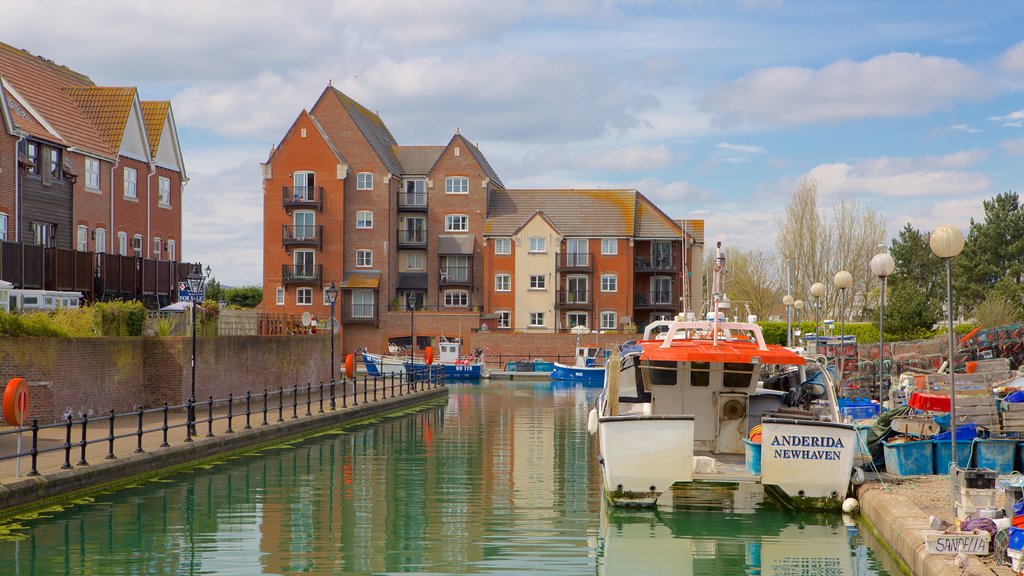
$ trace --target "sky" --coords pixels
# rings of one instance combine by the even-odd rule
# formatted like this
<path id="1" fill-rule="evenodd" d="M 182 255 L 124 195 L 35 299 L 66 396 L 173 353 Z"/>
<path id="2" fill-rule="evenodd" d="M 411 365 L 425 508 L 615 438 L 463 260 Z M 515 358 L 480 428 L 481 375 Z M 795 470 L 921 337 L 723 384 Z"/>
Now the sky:
<path id="1" fill-rule="evenodd" d="M 1014 1 L 874 0 L 843 2 L 776 0 L 319 0 L 179 0 L 172 2 L 113 0 L 0 0 L 0 40 L 88 75 L 99 86 L 137 86 L 144 100 L 171 100 L 189 180 L 184 189 L 182 259 L 210 265 L 214 276 L 226 286 L 262 283 L 262 179 L 259 165 L 303 109 L 310 108 L 329 82 L 381 116 L 400 145 L 445 145 L 457 130 L 479 146 L 507 188 L 636 188 L 673 218 L 704 218 L 707 243 L 773 251 L 778 218 L 800 181 L 813 178 L 819 188 L 819 206 L 826 214 L 840 197 L 883 214 L 891 238 L 908 223 L 923 232 L 950 223 L 966 232 L 971 220 L 983 218 L 982 201 L 1009 190 L 1019 191 L 1024 154 L 1024 3 Z"/>

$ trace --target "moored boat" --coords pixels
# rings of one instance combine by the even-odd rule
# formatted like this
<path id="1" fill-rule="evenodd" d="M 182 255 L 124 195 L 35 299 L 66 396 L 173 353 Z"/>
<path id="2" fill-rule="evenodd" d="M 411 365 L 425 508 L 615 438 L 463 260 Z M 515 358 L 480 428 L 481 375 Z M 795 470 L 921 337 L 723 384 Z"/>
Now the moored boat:
<path id="1" fill-rule="evenodd" d="M 728 299 L 717 290 L 724 259 L 719 250 L 716 266 L 714 310 L 705 321 L 687 320 L 684 315 L 647 326 L 642 340 L 611 356 L 597 407 L 592 411 L 588 429 L 598 435 L 604 492 L 612 504 L 624 506 L 666 505 L 702 508 L 733 508 L 755 504 L 766 497 L 790 507 L 838 509 L 848 493 L 858 435 L 853 425 L 841 424 L 833 386 L 826 370 L 785 347 L 766 344 L 758 324 L 725 321 Z M 765 379 L 787 386 L 784 394 L 775 394 L 761 386 Z M 760 425 L 760 443 L 751 442 L 749 430 Z"/>
<path id="2" fill-rule="evenodd" d="M 483 374 L 484 361 L 482 349 L 478 348 L 470 355 L 461 355 L 462 340 L 458 338 L 449 339 L 442 337 L 438 344 L 439 352 L 436 363 L 418 360 L 414 362 L 405 361 L 405 367 L 407 371 L 414 371 L 421 373 L 427 370 L 428 364 L 432 364 L 435 370 L 438 366 L 444 369 L 446 379 L 456 379 L 471 380 L 480 379 Z M 424 360 L 432 360 L 432 349 L 430 353 L 431 358 Z"/>
<path id="3" fill-rule="evenodd" d="M 578 382 L 600 384 L 605 378 L 605 360 L 603 349 L 593 346 L 577 346 L 574 365 L 555 362 L 550 377 L 555 380 L 565 380 Z"/>
<path id="4" fill-rule="evenodd" d="M 395 373 L 405 373 L 405 363 L 408 359 L 395 355 L 385 355 L 369 353 L 364 347 L 358 351 L 361 355 L 365 367 L 368 374 L 373 375 L 381 375 Z"/>

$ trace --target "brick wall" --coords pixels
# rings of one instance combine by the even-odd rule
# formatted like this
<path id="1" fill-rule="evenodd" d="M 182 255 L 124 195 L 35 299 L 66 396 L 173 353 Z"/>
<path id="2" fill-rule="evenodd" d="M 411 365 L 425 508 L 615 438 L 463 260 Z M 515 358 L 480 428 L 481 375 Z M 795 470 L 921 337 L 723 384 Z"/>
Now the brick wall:
<path id="1" fill-rule="evenodd" d="M 185 403 L 189 395 L 191 384 L 191 339 L 187 337 L 146 337 L 142 338 L 97 338 L 75 339 L 43 338 L 4 338 L 0 353 L 0 383 L 4 384 L 14 376 L 25 378 L 30 383 L 30 418 L 38 418 L 41 423 L 57 422 L 67 412 L 97 414 L 113 409 L 119 413 L 135 409 L 137 405 L 158 406 L 165 401 L 173 405 Z M 324 336 L 232 336 L 197 339 L 197 398 L 225 398 L 229 392 L 242 397 L 246 391 L 260 392 L 264 389 L 328 380 L 330 370 L 330 340 Z"/>

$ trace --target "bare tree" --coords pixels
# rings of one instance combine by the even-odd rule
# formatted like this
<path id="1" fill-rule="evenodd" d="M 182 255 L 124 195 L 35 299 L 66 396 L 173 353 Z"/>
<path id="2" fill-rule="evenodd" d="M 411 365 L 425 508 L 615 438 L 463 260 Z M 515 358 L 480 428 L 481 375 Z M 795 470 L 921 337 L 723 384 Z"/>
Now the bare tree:
<path id="1" fill-rule="evenodd" d="M 811 307 L 815 302 L 810 293 L 810 286 L 817 281 L 826 285 L 826 295 L 821 303 L 823 317 L 837 317 L 839 310 L 839 290 L 832 284 L 835 273 L 841 270 L 850 271 L 854 282 L 845 295 L 848 320 L 860 316 L 866 301 L 866 294 L 878 281 L 870 273 L 869 264 L 871 257 L 879 251 L 879 246 L 885 239 L 885 220 L 877 211 L 841 197 L 832 209 L 831 218 L 826 220 L 819 209 L 817 183 L 813 180 L 802 180 L 791 197 L 784 214 L 775 219 L 778 226 L 776 246 L 781 262 L 783 276 L 788 265 L 792 274 L 792 293 L 795 298 L 804 300 Z"/>
<path id="2" fill-rule="evenodd" d="M 757 315 L 760 320 L 767 320 L 775 305 L 782 300 L 783 290 L 778 260 L 774 254 L 763 250 L 746 250 L 734 247 L 726 249 L 726 273 L 725 278 L 726 292 L 733 303 L 734 314 L 742 318 L 748 314 Z"/>

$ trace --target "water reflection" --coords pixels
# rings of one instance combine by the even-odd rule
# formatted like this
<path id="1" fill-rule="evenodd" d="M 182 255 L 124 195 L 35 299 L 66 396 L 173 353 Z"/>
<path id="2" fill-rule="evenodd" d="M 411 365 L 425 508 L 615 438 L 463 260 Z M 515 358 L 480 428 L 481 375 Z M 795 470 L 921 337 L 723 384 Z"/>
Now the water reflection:
<path id="1" fill-rule="evenodd" d="M 752 573 L 774 556 L 773 544 L 796 541 L 822 549 L 826 546 L 869 557 L 835 517 L 796 519 L 775 512 L 736 517 L 709 513 L 692 517 L 665 513 L 604 513 L 597 479 L 596 459 L 586 428 L 587 413 L 598 390 L 544 383 L 457 384 L 446 404 L 345 429 L 124 490 L 27 521 L 0 542 L 0 574 L 277 574 L 464 573 L 491 574 Z M 842 566 L 841 574 L 881 574 L 871 565 L 856 573 Z"/>

